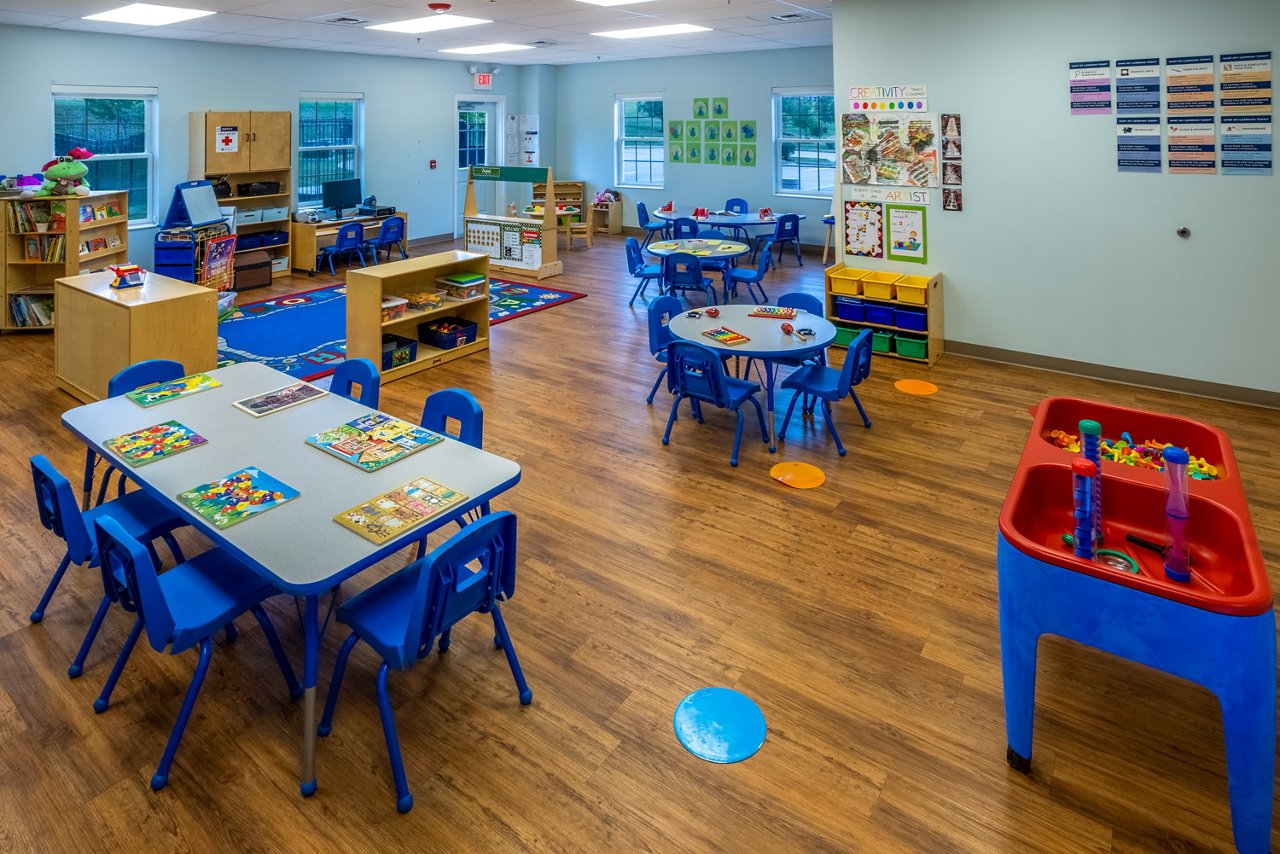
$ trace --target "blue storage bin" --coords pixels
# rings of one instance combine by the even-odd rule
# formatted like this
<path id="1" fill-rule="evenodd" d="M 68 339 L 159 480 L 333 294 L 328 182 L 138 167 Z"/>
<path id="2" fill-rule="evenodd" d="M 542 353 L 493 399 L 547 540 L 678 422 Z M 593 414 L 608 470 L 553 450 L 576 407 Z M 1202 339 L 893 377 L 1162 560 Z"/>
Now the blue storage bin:
<path id="1" fill-rule="evenodd" d="M 194 262 L 194 243 L 183 241 L 156 241 L 154 245 L 154 265 L 181 265 L 192 266 Z"/>
<path id="2" fill-rule="evenodd" d="M 895 325 L 902 329 L 917 331 L 925 331 L 927 327 L 927 312 L 923 310 L 903 308 L 899 307 L 894 310 Z"/>
<path id="3" fill-rule="evenodd" d="M 264 244 L 263 235 L 254 233 L 256 234 L 238 234 L 236 246 L 237 251 L 258 248 Z"/>
<path id="4" fill-rule="evenodd" d="M 282 245 L 288 242 L 288 232 L 278 231 L 263 232 L 257 235 L 260 239 L 262 246 L 269 246 Z"/>
<path id="5" fill-rule="evenodd" d="M 391 334 L 383 334 L 382 339 L 382 347 L 381 352 L 382 370 L 386 371 L 412 363 L 417 357 L 418 341 Z"/>
<path id="6" fill-rule="evenodd" d="M 859 322 L 865 321 L 865 311 L 863 302 L 860 298 L 836 296 L 835 299 L 836 315 L 838 319 Z"/>
<path id="7" fill-rule="evenodd" d="M 195 275 L 194 266 L 190 264 L 180 265 L 170 265 L 155 264 L 152 269 L 156 274 L 183 281 L 191 282 L 195 282 Z"/>
<path id="8" fill-rule="evenodd" d="M 866 322 L 879 325 L 890 326 L 894 325 L 895 315 L 895 309 L 891 306 L 868 303 L 865 306 L 865 318 Z"/>

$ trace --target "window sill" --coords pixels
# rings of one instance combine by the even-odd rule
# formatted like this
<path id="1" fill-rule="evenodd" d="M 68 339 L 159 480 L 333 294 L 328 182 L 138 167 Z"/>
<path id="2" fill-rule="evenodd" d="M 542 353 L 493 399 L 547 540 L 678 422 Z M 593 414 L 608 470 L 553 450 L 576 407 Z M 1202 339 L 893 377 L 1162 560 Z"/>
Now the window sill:
<path id="1" fill-rule="evenodd" d="M 641 189 L 661 190 L 665 189 L 665 184 L 650 185 L 642 184 L 631 184 L 619 182 L 615 185 L 620 188 Z"/>
<path id="2" fill-rule="evenodd" d="M 141 221 L 130 221 L 127 226 L 129 231 L 148 229 L 156 229 L 160 224 L 153 220 L 143 220 Z"/>
<path id="3" fill-rule="evenodd" d="M 829 200 L 833 197 L 833 193 L 819 194 L 802 193 L 781 191 L 775 190 L 775 196 L 779 197 L 812 199 L 821 200 Z"/>

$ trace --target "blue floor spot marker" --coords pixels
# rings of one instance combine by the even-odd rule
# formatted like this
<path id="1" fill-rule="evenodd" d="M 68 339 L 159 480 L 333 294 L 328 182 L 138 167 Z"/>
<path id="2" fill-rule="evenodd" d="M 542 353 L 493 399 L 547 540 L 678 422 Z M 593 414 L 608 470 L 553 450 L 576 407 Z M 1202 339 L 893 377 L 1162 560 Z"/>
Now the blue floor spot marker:
<path id="1" fill-rule="evenodd" d="M 741 761 L 755 754 L 765 741 L 767 729 L 764 715 L 755 702 L 742 693 L 726 688 L 704 688 L 693 692 L 683 699 L 676 708 L 673 721 L 675 732 L 680 742 L 689 752 L 707 761 L 726 764 Z"/>

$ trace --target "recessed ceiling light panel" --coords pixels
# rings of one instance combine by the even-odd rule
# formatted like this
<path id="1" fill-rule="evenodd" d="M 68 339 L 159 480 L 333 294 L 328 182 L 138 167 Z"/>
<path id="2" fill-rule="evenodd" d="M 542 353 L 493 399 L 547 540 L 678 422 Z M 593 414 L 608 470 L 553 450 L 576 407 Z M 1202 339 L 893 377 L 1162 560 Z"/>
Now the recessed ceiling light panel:
<path id="1" fill-rule="evenodd" d="M 457 54 L 485 54 L 533 49 L 532 45 L 505 43 L 495 43 L 493 44 L 445 49 L 442 49 L 438 52 Z"/>
<path id="2" fill-rule="evenodd" d="M 578 1 L 604 7 L 609 7 L 633 4 L 647 2 L 651 0 L 580 0 Z"/>
<path id="3" fill-rule="evenodd" d="M 212 11 L 173 7 L 141 3 L 135 3 L 123 7 L 92 15 L 84 16 L 83 20 L 89 20 L 145 26 L 162 26 L 216 14 Z"/>
<path id="4" fill-rule="evenodd" d="M 710 28 L 687 24 L 666 25 L 619 30 L 592 33 L 593 36 L 621 39 L 654 37 L 711 31 Z"/>
<path id="5" fill-rule="evenodd" d="M 439 14 L 433 16 L 368 26 L 367 29 L 413 34 L 417 34 L 469 26 L 492 23 L 488 20 L 456 15 Z"/>

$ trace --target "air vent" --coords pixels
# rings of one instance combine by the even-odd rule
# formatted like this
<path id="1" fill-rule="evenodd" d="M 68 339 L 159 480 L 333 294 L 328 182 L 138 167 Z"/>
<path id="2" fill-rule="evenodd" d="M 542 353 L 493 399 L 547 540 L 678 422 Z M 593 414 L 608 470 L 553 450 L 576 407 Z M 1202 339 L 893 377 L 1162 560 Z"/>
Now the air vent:
<path id="1" fill-rule="evenodd" d="M 528 43 L 530 45 L 536 47 L 542 47 L 553 46 L 557 44 L 557 43 L 550 41 L 543 40 L 539 40 Z"/>
<path id="2" fill-rule="evenodd" d="M 370 24 L 371 20 L 355 16 L 347 15 L 338 15 L 340 16 L 324 17 L 313 19 L 321 23 L 344 26 L 364 26 Z"/>
<path id="3" fill-rule="evenodd" d="M 795 12 L 778 15 L 769 16 L 774 20 L 785 23 L 799 22 L 802 21 L 815 20 L 815 18 L 803 13 Z"/>

